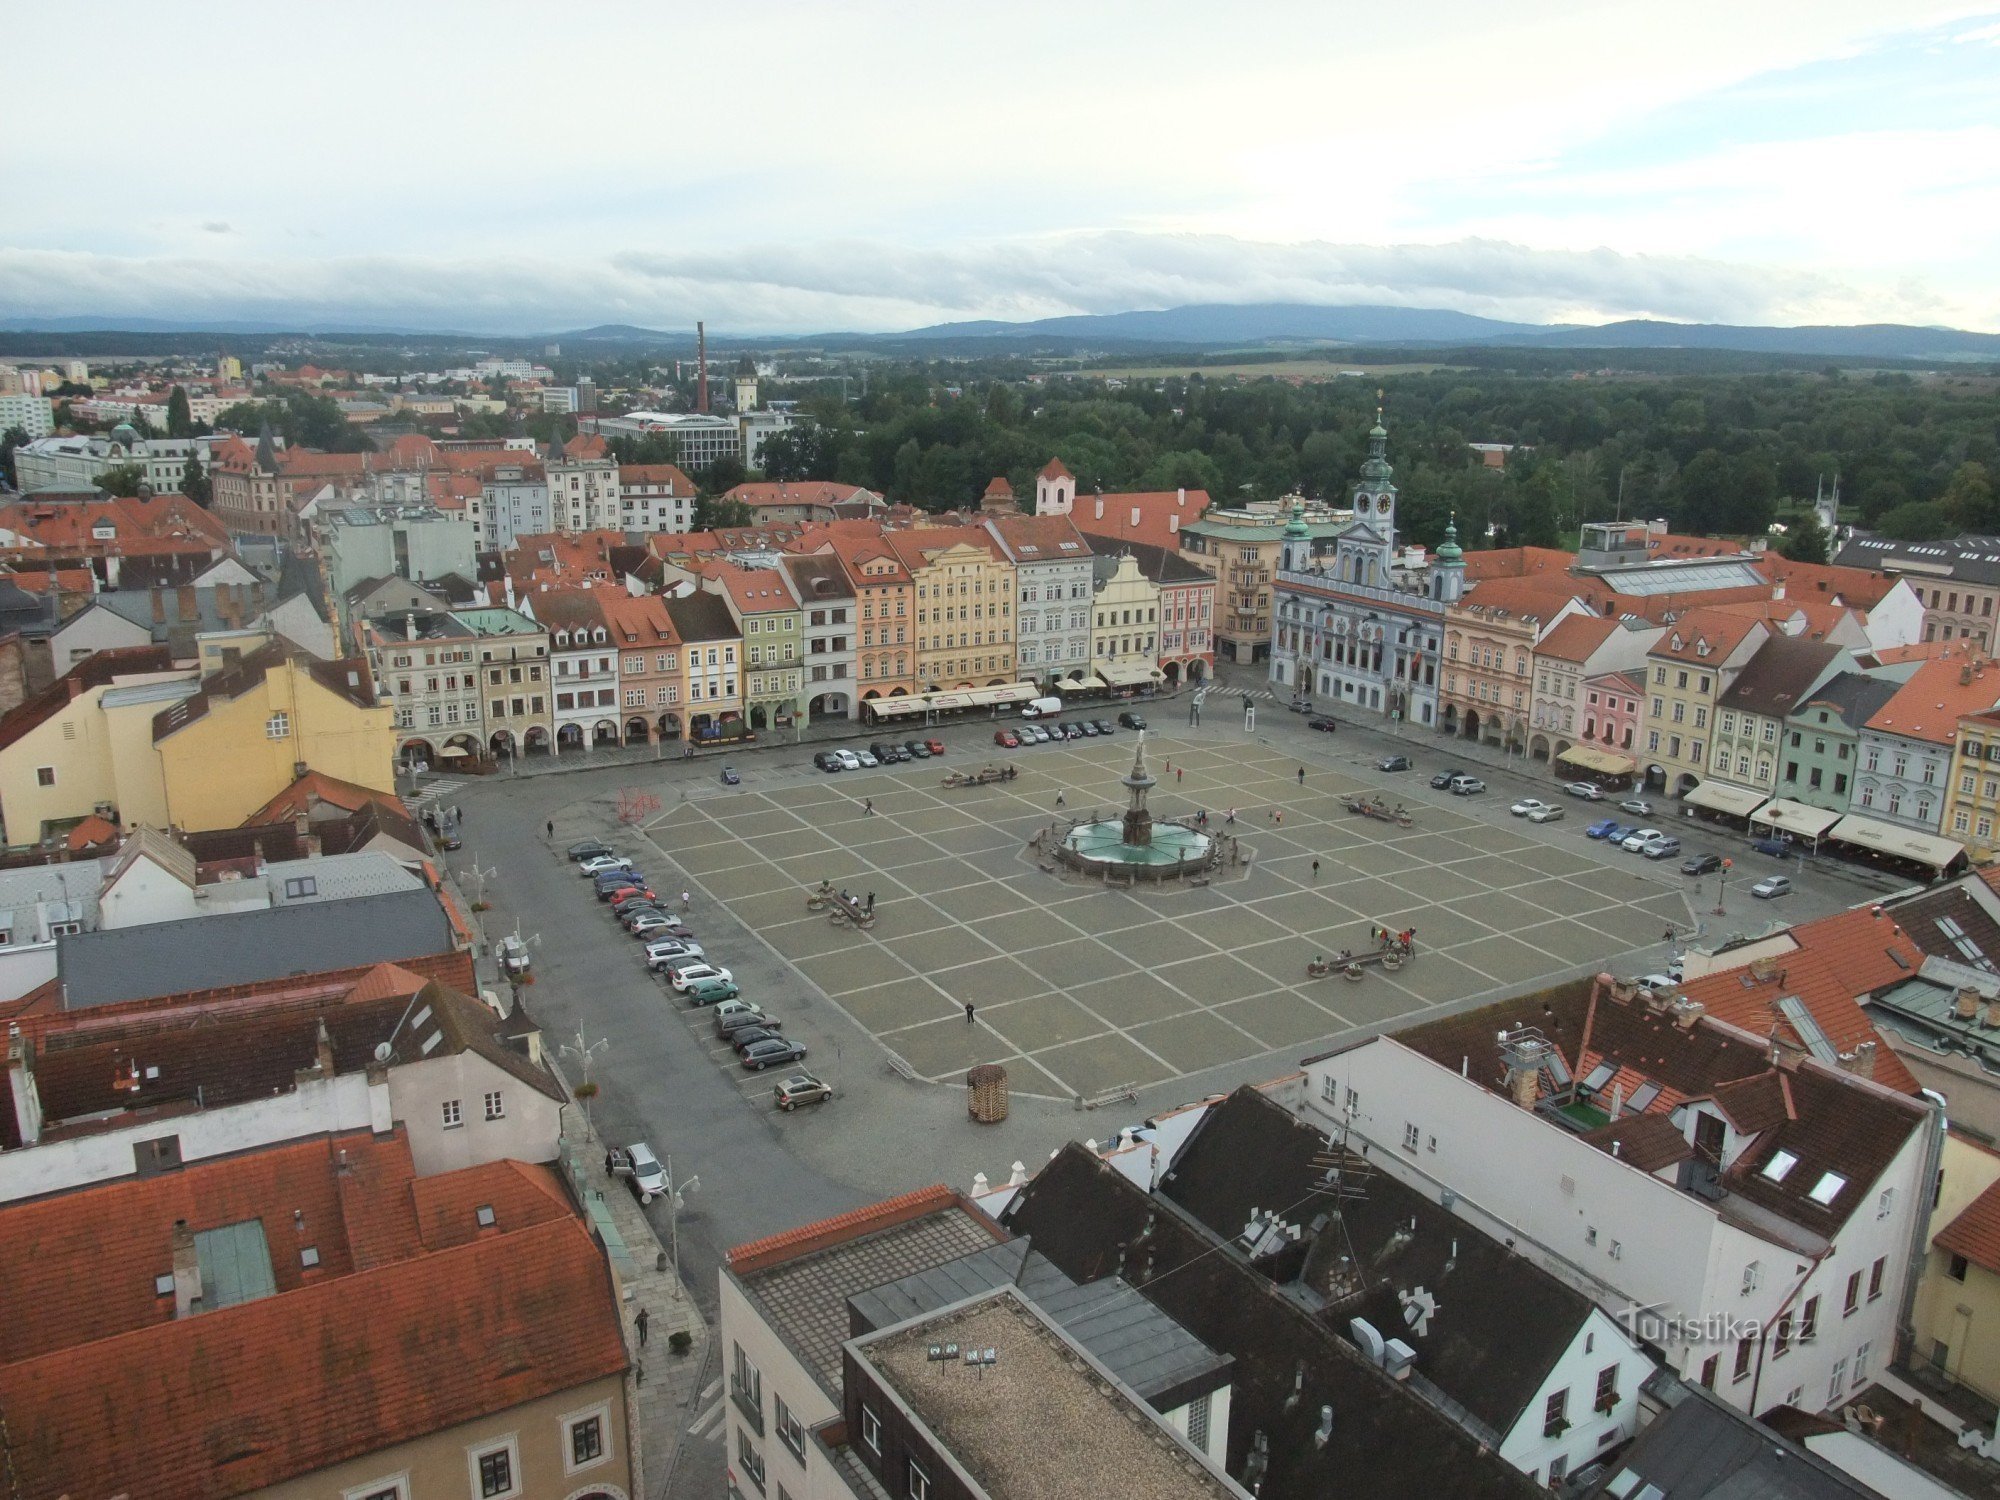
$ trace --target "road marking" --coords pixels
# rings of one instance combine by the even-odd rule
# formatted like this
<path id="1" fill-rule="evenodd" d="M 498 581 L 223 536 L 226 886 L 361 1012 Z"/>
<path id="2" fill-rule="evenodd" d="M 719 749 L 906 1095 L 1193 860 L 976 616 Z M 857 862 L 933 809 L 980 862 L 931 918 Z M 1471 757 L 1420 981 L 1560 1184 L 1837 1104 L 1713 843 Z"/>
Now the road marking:
<path id="1" fill-rule="evenodd" d="M 697 1402 L 708 1402 L 717 1396 L 721 1388 L 722 1380 L 718 1377 L 704 1386 L 697 1397 Z"/>
<path id="2" fill-rule="evenodd" d="M 687 1429 L 690 1436 L 701 1436 L 721 1412 L 721 1402 L 717 1400 L 707 1407 L 702 1413 Z M 722 1428 L 718 1426 L 716 1430 L 719 1436 Z M 702 1399 L 708 1399 L 705 1392 Z M 713 1384 L 709 1389 L 714 1389 Z"/>

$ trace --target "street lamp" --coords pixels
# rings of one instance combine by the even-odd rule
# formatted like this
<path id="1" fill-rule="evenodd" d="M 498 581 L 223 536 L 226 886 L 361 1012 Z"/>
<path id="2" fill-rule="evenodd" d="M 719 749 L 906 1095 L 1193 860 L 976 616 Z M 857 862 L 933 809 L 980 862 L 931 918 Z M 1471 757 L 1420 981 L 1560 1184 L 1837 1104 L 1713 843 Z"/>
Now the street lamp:
<path id="1" fill-rule="evenodd" d="M 593 1060 L 598 1053 L 608 1050 L 609 1044 L 608 1038 L 601 1038 L 594 1043 L 587 1043 L 580 1028 L 574 1042 L 562 1044 L 560 1050 L 563 1054 L 578 1059 L 583 1075 L 583 1089 L 578 1092 L 582 1100 L 586 1123 L 586 1135 L 590 1135 L 592 1127 L 589 1105 L 589 1101 L 596 1091 L 590 1077 Z"/>
<path id="2" fill-rule="evenodd" d="M 1725 915 L 1724 895 L 1728 873 L 1733 865 L 1733 860 L 1725 857 L 1721 863 L 1721 868 L 1719 872 L 1717 901 L 1712 914 L 1719 916 Z"/>
<path id="3" fill-rule="evenodd" d="M 673 1173 L 673 1156 L 669 1154 L 666 1161 L 668 1192 L 667 1196 L 670 1225 L 670 1253 L 674 1280 L 677 1287 L 680 1282 L 678 1263 L 678 1214 L 685 1205 L 685 1195 L 700 1187 L 699 1176 L 692 1177 L 684 1183 L 676 1182 Z"/>

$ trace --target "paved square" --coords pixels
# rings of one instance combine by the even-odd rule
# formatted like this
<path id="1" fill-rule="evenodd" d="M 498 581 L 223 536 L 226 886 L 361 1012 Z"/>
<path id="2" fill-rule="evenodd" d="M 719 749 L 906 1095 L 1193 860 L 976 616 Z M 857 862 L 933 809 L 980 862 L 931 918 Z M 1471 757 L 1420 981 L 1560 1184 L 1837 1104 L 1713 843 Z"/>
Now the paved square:
<path id="1" fill-rule="evenodd" d="M 1665 924 L 1688 920 L 1684 884 L 1672 869 L 1606 856 L 1582 840 L 1580 821 L 1534 827 L 1474 814 L 1406 779 L 1398 785 L 1310 762 L 1302 791 L 1295 760 L 1261 745 L 1191 744 L 1166 734 L 1148 741 L 1158 818 L 1206 810 L 1217 827 L 1231 808 L 1249 865 L 1202 888 L 1127 891 L 1057 878 L 1036 867 L 1026 842 L 1055 817 L 1059 791 L 1068 815 L 1116 814 L 1133 737 L 1004 753 L 1022 772 L 1012 783 L 946 790 L 943 767 L 925 764 L 677 802 L 648 825 L 665 882 L 693 881 L 702 899 L 723 902 L 919 1076 L 948 1083 L 977 1061 L 1002 1062 L 1022 1093 L 1089 1096 L 1325 1043 L 1356 1027 L 1388 1024 L 1572 970 L 1655 941 Z M 1306 960 L 1344 948 L 1367 950 L 1373 925 L 1417 930 L 1417 959 L 1393 975 L 1372 968 L 1361 981 L 1305 978 Z M 860 931 L 806 910 L 806 890 L 820 880 L 877 900 L 878 925 Z M 1408 830 L 1349 814 L 1339 799 L 1357 789 L 1400 797 L 1415 819 Z"/>

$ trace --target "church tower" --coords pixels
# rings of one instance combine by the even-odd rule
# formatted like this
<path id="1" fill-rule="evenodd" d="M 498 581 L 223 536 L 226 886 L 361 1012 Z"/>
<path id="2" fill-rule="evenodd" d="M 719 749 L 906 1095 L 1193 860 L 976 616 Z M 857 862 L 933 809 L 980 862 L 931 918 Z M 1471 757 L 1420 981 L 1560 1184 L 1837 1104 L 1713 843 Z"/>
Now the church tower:
<path id="1" fill-rule="evenodd" d="M 1037 477 L 1035 515 L 1072 515 L 1076 491 L 1076 480 L 1059 458 L 1053 458 Z"/>
<path id="2" fill-rule="evenodd" d="M 1454 512 L 1448 524 L 1445 540 L 1436 552 L 1430 577 L 1431 597 L 1446 604 L 1456 604 L 1462 599 L 1465 585 L 1465 567 L 1462 549 L 1458 543 Z"/>
<path id="3" fill-rule="evenodd" d="M 1377 419 L 1368 436 L 1368 456 L 1361 468 L 1361 477 L 1354 488 L 1353 507 L 1357 520 L 1365 520 L 1381 537 L 1389 554 L 1395 551 L 1395 506 L 1397 491 L 1392 481 L 1393 470 L 1386 458 L 1387 432 L 1383 422 L 1382 393 L 1378 391 Z"/>
<path id="4" fill-rule="evenodd" d="M 1282 570 L 1297 573 L 1308 571 L 1311 565 L 1311 538 L 1304 514 L 1303 497 L 1295 499 L 1290 520 L 1284 530 L 1280 566 Z"/>

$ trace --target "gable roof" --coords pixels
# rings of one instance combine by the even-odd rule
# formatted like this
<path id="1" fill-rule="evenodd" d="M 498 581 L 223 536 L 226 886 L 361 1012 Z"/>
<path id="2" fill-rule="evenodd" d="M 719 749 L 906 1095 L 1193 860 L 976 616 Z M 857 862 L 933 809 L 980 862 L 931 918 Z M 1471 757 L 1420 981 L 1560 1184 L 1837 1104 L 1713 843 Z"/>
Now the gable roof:
<path id="1" fill-rule="evenodd" d="M 1614 634 L 1622 628 L 1619 620 L 1573 612 L 1557 623 L 1533 649 L 1536 657 L 1583 664 Z"/>
<path id="2" fill-rule="evenodd" d="M 1212 1350 L 1235 1357 L 1231 1431 L 1264 1431 L 1271 1446 L 1261 1493 L 1268 1500 L 1315 1500 L 1327 1494 L 1364 1494 L 1384 1500 L 1402 1497 L 1534 1496 L 1541 1493 L 1529 1478 L 1366 1360 L 1356 1349 L 1248 1267 L 1218 1251 L 1212 1237 L 1156 1201 L 1081 1145 L 1067 1144 L 1012 1200 L 1004 1221 L 1072 1279 L 1085 1284 L 1114 1272 L 1124 1246 L 1128 1281 Z M 1314 1440 L 1321 1408 L 1331 1404 L 1337 1417 L 1324 1448 Z M 1229 1469 L 1239 1473 L 1248 1443 L 1232 1439 Z M 1135 1266 L 1131 1246 L 1145 1247 Z"/>
<path id="3" fill-rule="evenodd" d="M 2000 1180 L 1988 1186 L 1933 1238 L 1933 1246 L 1948 1253 L 1964 1256 L 1969 1262 L 2000 1275 Z"/>
<path id="4" fill-rule="evenodd" d="M 53 718 L 74 699 L 95 688 L 107 686 L 119 675 L 171 671 L 172 655 L 165 647 L 151 645 L 113 648 L 95 653 L 0 717 L 0 750 L 17 742 Z"/>
<path id="5" fill-rule="evenodd" d="M 1203 517 L 1213 503 L 1204 489 L 1077 495 L 1071 515 L 1078 529 L 1088 534 L 1142 543 L 1165 549 L 1177 549 L 1181 528 Z"/>
<path id="6" fill-rule="evenodd" d="M 1738 648 L 1755 630 L 1767 628 L 1757 619 L 1728 614 L 1702 607 L 1689 610 L 1666 630 L 1648 653 L 1650 657 L 1692 664 L 1717 664 Z"/>
<path id="7" fill-rule="evenodd" d="M 1800 713 L 1818 706 L 1824 706 L 1837 715 L 1843 728 L 1857 730 L 1896 694 L 1901 685 L 1891 679 L 1871 676 L 1861 671 L 1846 671 L 1836 675 L 1809 698 L 1801 702 L 1794 711 Z"/>
<path id="8" fill-rule="evenodd" d="M 272 672 L 289 662 L 324 689 L 360 708 L 376 707 L 370 668 L 365 657 L 322 661 L 280 636 L 200 681 L 195 691 L 154 716 L 151 736 L 156 744 L 206 717 L 212 703 L 233 701 L 257 689 Z"/>
<path id="9" fill-rule="evenodd" d="M 1782 719 L 1790 714 L 1807 691 L 1832 662 L 1841 655 L 1841 647 L 1822 641 L 1795 638 L 1779 632 L 1767 638 L 1747 661 L 1733 684 L 1717 699 L 1718 708 Z"/>
<path id="10" fill-rule="evenodd" d="M 1155 546 L 1139 541 L 1113 538 L 1099 534 L 1090 534 L 1085 537 L 1094 556 L 1101 557 L 1131 556 L 1142 576 L 1158 586 L 1216 586 L 1216 577 L 1170 548 Z"/>
<path id="11" fill-rule="evenodd" d="M 1956 642 L 1925 661 L 1882 707 L 1866 721 L 1865 729 L 1937 744 L 1951 744 L 1956 737 L 1958 720 L 1966 714 L 1993 707 L 2000 698 L 2000 672 L 1975 646 Z"/>
<path id="12" fill-rule="evenodd" d="M 1417 1369 L 1499 1436 L 1510 1434 L 1550 1372 L 1590 1320 L 1592 1302 L 1422 1194 L 1338 1151 L 1320 1132 L 1248 1084 L 1208 1111 L 1161 1181 L 1159 1191 L 1236 1247 L 1259 1213 L 1275 1213 L 1306 1234 L 1279 1280 L 1301 1279 L 1310 1293 L 1327 1299 L 1327 1319 L 1337 1328 L 1362 1315 L 1385 1337 L 1401 1337 L 1417 1349 Z M 1367 1179 L 1366 1191 L 1338 1201 L 1326 1188 L 1329 1163 L 1343 1161 Z M 1405 1323 L 1401 1295 L 1430 1291 L 1439 1305 L 1421 1335 Z"/>

